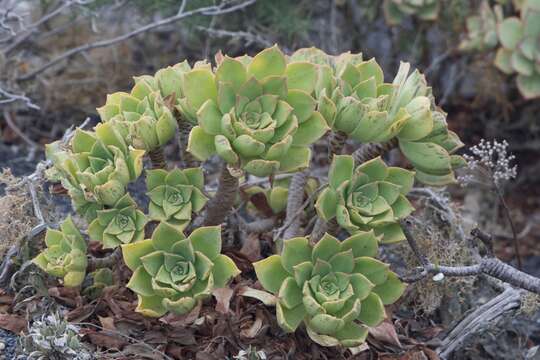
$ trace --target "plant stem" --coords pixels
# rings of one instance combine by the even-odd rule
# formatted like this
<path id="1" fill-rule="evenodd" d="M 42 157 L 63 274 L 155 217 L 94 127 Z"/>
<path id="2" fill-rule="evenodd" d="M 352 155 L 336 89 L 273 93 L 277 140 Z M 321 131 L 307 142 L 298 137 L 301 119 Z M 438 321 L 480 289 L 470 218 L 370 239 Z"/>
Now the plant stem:
<path id="1" fill-rule="evenodd" d="M 165 157 L 164 153 L 163 148 L 159 147 L 157 148 L 149 151 L 148 154 L 150 158 L 151 162 L 152 169 L 165 169 L 166 167 Z"/>
<path id="2" fill-rule="evenodd" d="M 120 261 L 122 257 L 122 253 L 120 247 L 119 247 L 114 250 L 114 252 L 102 258 L 89 257 L 88 262 L 87 268 L 87 272 L 91 272 L 103 268 L 111 268 Z"/>
<path id="3" fill-rule="evenodd" d="M 287 228 L 285 229 L 281 238 L 286 239 L 292 238 L 299 235 L 301 218 L 296 215 L 300 208 L 301 210 L 304 199 L 304 189 L 307 182 L 307 177 L 308 171 L 304 170 L 295 174 L 292 179 L 288 191 L 288 196 L 285 223 L 289 224 Z"/>
<path id="4" fill-rule="evenodd" d="M 179 113 L 175 113 L 176 118 L 178 123 L 179 131 L 179 136 L 180 156 L 182 167 L 187 168 L 191 168 L 200 166 L 200 162 L 195 159 L 193 155 L 189 152 L 187 150 L 188 141 L 192 126 L 189 122 L 181 118 L 181 116 Z"/>
<path id="5" fill-rule="evenodd" d="M 385 143 L 370 143 L 364 144 L 359 148 L 352 154 L 356 164 L 358 165 L 382 155 L 394 148 L 398 146 L 397 138 L 394 138 Z"/>
<path id="6" fill-rule="evenodd" d="M 338 130 L 339 131 L 333 131 L 330 133 L 329 140 L 328 158 L 330 162 L 332 162 L 334 155 L 341 155 L 346 141 L 347 139 L 347 134 L 343 132 Z"/>
<path id="7" fill-rule="evenodd" d="M 230 173 L 225 164 L 223 164 L 221 171 L 217 192 L 213 198 L 206 204 L 206 214 L 203 223 L 204 226 L 210 226 L 222 224 L 229 213 L 233 205 L 237 195 L 239 184 L 239 180 Z"/>
<path id="8" fill-rule="evenodd" d="M 496 192 L 500 200 L 504 210 L 505 215 L 510 225 L 512 233 L 515 256 L 517 261 L 517 268 L 522 271 L 522 261 L 520 252 L 519 247 L 519 242 L 517 234 L 514 223 L 511 217 L 510 212 L 504 197 L 501 191 L 498 186 L 495 186 Z"/>

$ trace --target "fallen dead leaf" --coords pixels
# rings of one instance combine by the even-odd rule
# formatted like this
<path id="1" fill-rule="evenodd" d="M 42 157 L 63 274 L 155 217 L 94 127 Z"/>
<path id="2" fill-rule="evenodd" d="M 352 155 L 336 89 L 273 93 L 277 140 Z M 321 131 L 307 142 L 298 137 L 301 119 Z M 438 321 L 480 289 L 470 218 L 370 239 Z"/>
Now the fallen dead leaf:
<path id="1" fill-rule="evenodd" d="M 263 324 L 262 320 L 258 315 L 252 325 L 248 328 L 240 331 L 240 335 L 246 338 L 254 338 L 258 335 L 262 328 Z"/>
<path id="2" fill-rule="evenodd" d="M 402 344 L 401 344 L 395 329 L 394 325 L 387 321 L 383 321 L 380 325 L 369 329 L 369 334 L 379 341 L 396 346 L 402 349 Z"/>
<path id="3" fill-rule="evenodd" d="M 116 328 L 114 322 L 114 318 L 112 317 L 104 317 L 98 316 L 100 322 L 102 327 L 106 330 L 116 331 Z"/>
<path id="4" fill-rule="evenodd" d="M 27 322 L 25 318 L 21 316 L 12 314 L 0 314 L 0 328 L 10 331 L 17 334 L 21 332 L 27 328 Z"/>
<path id="5" fill-rule="evenodd" d="M 216 288 L 218 289 L 214 289 L 212 293 L 216 300 L 216 306 L 215 308 L 217 312 L 221 313 L 226 315 L 229 311 L 230 307 L 230 301 L 232 297 L 234 291 L 232 289 L 228 288 Z"/>
<path id="6" fill-rule="evenodd" d="M 201 309 L 202 305 L 200 302 L 192 311 L 187 314 L 181 315 L 175 315 L 171 313 L 159 319 L 159 321 L 174 327 L 183 327 L 192 324 L 199 316 Z"/>
<path id="7" fill-rule="evenodd" d="M 99 347 L 107 349 L 116 349 L 121 350 L 124 346 L 128 345 L 128 341 L 120 337 L 109 332 L 91 332 L 86 334 L 90 340 L 90 342 Z"/>
<path id="8" fill-rule="evenodd" d="M 262 290 L 258 290 L 247 286 L 243 286 L 239 288 L 238 295 L 248 297 L 254 298 L 262 302 L 268 306 L 275 306 L 277 302 L 277 297 L 270 293 Z"/>

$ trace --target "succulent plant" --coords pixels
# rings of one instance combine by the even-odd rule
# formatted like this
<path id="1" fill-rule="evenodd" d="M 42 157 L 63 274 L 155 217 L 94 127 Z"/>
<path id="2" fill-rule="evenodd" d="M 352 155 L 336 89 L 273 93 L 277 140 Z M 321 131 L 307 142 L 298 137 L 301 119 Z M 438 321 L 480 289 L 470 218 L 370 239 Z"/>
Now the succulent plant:
<path id="1" fill-rule="evenodd" d="M 101 268 L 89 274 L 93 285 L 88 286 L 84 288 L 84 294 L 92 298 L 97 298 L 102 293 L 103 289 L 114 284 L 113 272 L 108 268 Z"/>
<path id="2" fill-rule="evenodd" d="M 388 24 L 393 25 L 397 25 L 401 23 L 405 17 L 415 16 L 422 20 L 428 20 L 426 21 L 437 20 L 440 7 L 440 0 L 384 0 L 383 6 L 385 18 Z"/>
<path id="3" fill-rule="evenodd" d="M 221 230 L 219 226 L 196 228 L 187 239 L 176 227 L 162 221 L 153 232 L 153 238 L 121 246 L 125 263 L 134 272 L 127 286 L 138 295 L 138 306 L 136 311 L 146 316 L 159 317 L 169 311 L 178 314 L 184 314 L 191 310 L 203 299 L 209 296 L 214 288 L 224 287 L 230 279 L 240 273 L 235 264 L 229 257 L 221 254 Z"/>
<path id="4" fill-rule="evenodd" d="M 363 61 L 360 54 L 345 53 L 338 56 L 329 56 L 317 48 L 299 49 L 292 55 L 292 59 L 305 59 L 319 65 L 319 78 L 315 90 L 318 101 L 318 109 L 332 129 L 344 133 L 348 137 L 364 143 L 383 143 L 394 139 L 398 140 L 403 153 L 415 167 L 418 180 L 429 185 L 444 185 L 455 181 L 453 170 L 465 163 L 462 158 L 451 154 L 463 145 L 455 133 L 448 130 L 446 122 L 446 114 L 436 107 L 434 98 L 424 76 L 417 69 L 410 74 L 410 64 L 402 62 L 392 83 L 383 83 L 384 76 L 382 70 L 375 60 Z"/>
<path id="5" fill-rule="evenodd" d="M 452 154 L 464 145 L 463 144 L 456 133 L 448 129 L 446 121 L 446 114 L 440 110 L 436 110 L 431 113 L 433 124 L 431 131 L 428 135 L 420 139 L 413 141 L 407 141 L 399 138 L 399 146 L 402 153 L 414 167 L 416 179 L 426 185 L 441 186 L 456 182 L 454 170 L 466 165 L 466 161 L 459 155 Z"/>
<path id="6" fill-rule="evenodd" d="M 90 350 L 85 346 L 81 340 L 78 327 L 69 323 L 58 314 L 53 313 L 33 322 L 27 334 L 21 336 L 19 342 L 22 355 L 17 356 L 17 359 L 26 360 L 90 360 L 94 358 Z"/>
<path id="7" fill-rule="evenodd" d="M 110 209 L 98 210 L 96 219 L 91 222 L 88 228 L 88 232 L 91 239 L 101 241 L 104 248 L 115 248 L 120 245 L 144 239 L 144 228 L 147 222 L 146 216 L 142 211 L 138 210 L 137 205 L 128 193 L 126 194 L 116 202 Z"/>
<path id="8" fill-rule="evenodd" d="M 135 84 L 130 93 L 119 92 L 108 95 L 105 105 L 97 109 L 102 121 L 111 124 L 118 133 L 131 145 L 137 149 L 142 149 L 149 152 L 161 147 L 171 140 L 176 133 L 177 123 L 171 111 L 163 99 L 162 94 L 175 94 L 179 86 L 180 70 L 171 67 L 170 69 L 164 69 L 158 75 L 158 81 L 153 77 L 146 75 L 135 78 Z"/>
<path id="9" fill-rule="evenodd" d="M 308 146 L 322 136 L 329 129 L 320 113 L 315 110 L 316 102 L 312 95 L 317 79 L 316 65 L 306 62 L 297 62 L 287 63 L 287 59 L 278 48 L 275 46 L 262 51 L 253 58 L 245 56 L 235 59 L 225 56 L 218 65 L 214 72 L 208 67 L 200 66 L 184 74 L 183 81 L 185 99 L 180 106 L 183 114 L 188 118 L 196 118 L 198 123 L 191 131 L 187 150 L 200 160 L 205 160 L 213 154 L 219 155 L 230 167 L 240 169 L 257 176 L 265 176 L 278 172 L 291 172 L 308 166 L 311 154 Z"/>
<path id="10" fill-rule="evenodd" d="M 128 183 L 138 178 L 142 171 L 142 158 L 144 151 L 130 148 L 119 134 L 108 124 L 97 124 L 95 133 L 78 129 L 71 141 L 70 149 L 63 149 L 61 143 L 57 142 L 47 145 L 47 158 L 53 162 L 55 171 L 54 178 L 59 179 L 70 194 L 76 210 L 83 215 L 90 221 L 96 217 L 96 210 L 101 209 L 103 205 L 112 206 L 124 196 L 126 187 Z"/>
<path id="11" fill-rule="evenodd" d="M 304 323 L 312 340 L 324 346 L 342 345 L 348 347 L 357 346 L 365 341 L 369 327 L 377 326 L 385 317 L 384 305 L 394 303 L 404 291 L 404 286 L 395 274 L 389 270 L 389 266 L 373 258 L 378 252 L 378 240 L 373 232 L 359 232 L 342 242 L 327 234 L 314 246 L 310 245 L 307 239 L 302 237 L 285 240 L 282 255 L 274 255 L 255 263 L 254 267 L 259 281 L 266 290 L 277 295 L 276 314 L 279 326 L 287 332 L 294 332 L 300 324 Z"/>
<path id="12" fill-rule="evenodd" d="M 496 47 L 498 43 L 497 30 L 497 24 L 503 19 L 503 15 L 501 6 L 496 6 L 492 8 L 487 0 L 484 0 L 480 5 L 478 14 L 471 16 L 466 19 L 467 35 L 460 43 L 459 48 L 462 51 L 483 51 L 492 49 Z"/>
<path id="13" fill-rule="evenodd" d="M 332 163 L 329 172 L 329 186 L 322 191 L 317 200 L 316 207 L 319 216 L 327 221 L 335 218 L 340 226 L 352 234 L 361 231 L 373 230 L 377 236 L 381 237 L 381 242 L 388 243 L 401 241 L 405 238 L 398 221 L 411 213 L 414 209 L 405 196 L 413 186 L 414 180 L 414 172 L 396 167 L 389 167 L 378 157 L 355 168 L 354 159 L 349 155 L 336 155 Z"/>
<path id="14" fill-rule="evenodd" d="M 517 74 L 516 80 L 518 88 L 522 95 L 526 98 L 533 98 L 540 97 L 540 28 L 538 19 L 540 18 L 540 0 L 526 0 L 521 8 L 520 17 L 510 17 L 501 22 L 498 27 L 498 36 L 502 47 L 498 49 L 495 60 L 495 65 L 502 71 L 507 74 Z"/>
<path id="15" fill-rule="evenodd" d="M 87 261 L 86 254 L 87 246 L 85 241 L 80 232 L 74 224 L 70 216 L 60 224 L 60 230 L 47 229 L 45 240 L 46 247 L 32 262 L 49 274 L 63 279 L 64 286 L 69 287 L 76 287 L 80 285 L 84 279 L 86 273 Z"/>
<path id="16" fill-rule="evenodd" d="M 192 216 L 192 212 L 198 212 L 204 207 L 208 199 L 203 193 L 204 185 L 204 178 L 202 168 L 190 168 L 182 170 L 176 168 L 168 172 L 162 169 L 148 170 L 146 178 L 148 192 L 147 194 L 150 199 L 149 208 L 149 217 L 154 220 L 162 221 L 166 221 L 173 225 L 183 228 L 190 222 Z"/>

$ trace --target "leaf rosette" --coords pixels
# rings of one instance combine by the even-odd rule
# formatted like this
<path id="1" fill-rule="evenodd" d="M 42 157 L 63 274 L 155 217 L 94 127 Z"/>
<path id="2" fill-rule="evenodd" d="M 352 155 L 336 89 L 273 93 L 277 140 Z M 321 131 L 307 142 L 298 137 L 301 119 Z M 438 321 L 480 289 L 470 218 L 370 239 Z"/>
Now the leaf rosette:
<path id="1" fill-rule="evenodd" d="M 410 72 L 410 64 L 402 62 L 392 83 L 384 83 L 383 71 L 374 59 L 363 61 L 361 55 L 345 53 L 338 56 L 329 56 L 319 49 L 299 49 L 292 58 L 307 59 L 318 62 L 320 75 L 315 91 L 318 99 L 318 109 L 332 129 L 346 134 L 351 138 L 363 143 L 383 143 L 397 138 L 403 154 L 415 167 L 417 179 L 425 184 L 437 186 L 455 182 L 454 170 L 465 163 L 459 155 L 450 155 L 463 145 L 456 134 L 449 130 L 446 121 L 446 114 L 436 107 L 434 98 L 424 76 L 417 70 Z"/>
<path id="2" fill-rule="evenodd" d="M 205 205 L 208 199 L 203 193 L 204 187 L 204 178 L 202 168 L 190 168 L 182 170 L 176 168 L 168 172 L 162 169 L 148 170 L 146 179 L 148 192 L 147 194 L 150 199 L 149 208 L 149 217 L 154 220 L 161 221 L 166 221 L 171 224 L 183 228 L 191 221 L 193 212 L 199 212 Z"/>
<path id="3" fill-rule="evenodd" d="M 327 221 L 335 218 L 340 226 L 352 234 L 358 231 L 374 230 L 375 234 L 381 237 L 381 241 L 385 243 L 397 242 L 406 239 L 398 222 L 415 210 L 405 196 L 413 186 L 414 180 L 414 172 L 396 167 L 389 167 L 378 157 L 355 168 L 354 159 L 349 155 L 339 155 L 334 157 L 329 173 L 329 186 L 322 191 L 317 200 L 316 205 L 317 212 L 320 217 Z"/>
<path id="4" fill-rule="evenodd" d="M 69 215 L 60 225 L 60 230 L 48 229 L 45 236 L 45 241 L 46 247 L 32 262 L 49 274 L 63 279 L 64 286 L 69 287 L 78 287 L 83 281 L 86 273 L 87 261 L 86 253 L 87 249 L 86 243 L 82 235 L 73 222 Z"/>
<path id="5" fill-rule="evenodd" d="M 387 265 L 373 258 L 377 254 L 378 241 L 373 232 L 360 232 L 341 242 L 327 233 L 315 246 L 310 245 L 307 239 L 303 237 L 285 240 L 282 254 L 271 256 L 254 264 L 257 276 L 264 289 L 277 295 L 276 314 L 279 326 L 287 332 L 294 332 L 301 323 L 305 324 L 308 334 L 312 340 L 324 346 L 335 346 L 340 345 L 351 347 L 357 346 L 364 342 L 369 328 L 378 325 L 385 317 L 384 305 L 393 303 L 401 296 L 405 287 Z"/>
<path id="6" fill-rule="evenodd" d="M 520 17 L 511 17 L 507 18 L 498 25 L 498 37 L 502 46 L 498 49 L 494 63 L 501 71 L 507 74 L 517 74 L 516 80 L 518 88 L 522 95 L 526 98 L 535 98 L 540 97 L 540 28 L 539 24 L 540 12 L 540 0 L 528 0 L 523 3 L 520 13 Z"/>
<path id="7" fill-rule="evenodd" d="M 175 227 L 162 221 L 149 239 L 121 246 L 125 263 L 134 272 L 127 286 L 138 295 L 138 304 L 136 311 L 146 316 L 159 317 L 169 311 L 178 314 L 184 314 L 190 311 L 202 300 L 208 297 L 214 288 L 224 287 L 231 278 L 237 275 L 239 271 L 233 261 L 228 257 L 221 254 L 221 231 L 219 226 L 198 228 L 187 238 Z"/>
<path id="8" fill-rule="evenodd" d="M 119 134 L 108 124 L 98 124 L 95 129 L 95 133 L 78 129 L 73 138 L 68 149 L 63 148 L 58 141 L 46 146 L 47 158 L 53 162 L 55 173 L 54 179 L 60 180 L 71 196 L 75 209 L 86 217 L 87 221 L 92 221 L 97 215 L 96 211 L 106 206 L 112 206 L 124 196 L 127 184 L 139 177 L 142 171 L 142 159 L 144 151 L 134 149 L 128 146 Z"/>
<path id="9" fill-rule="evenodd" d="M 144 228 L 147 222 L 145 214 L 139 210 L 135 201 L 131 198 L 129 194 L 126 194 L 116 202 L 112 208 L 97 211 L 97 217 L 90 224 L 88 228 L 88 232 L 91 239 L 102 242 L 104 248 L 115 248 L 120 245 L 144 239 Z"/>
<path id="10" fill-rule="evenodd" d="M 297 62 L 287 63 L 287 59 L 276 46 L 262 51 L 253 58 L 247 56 L 234 59 L 226 56 L 221 61 L 213 73 L 210 67 L 201 66 L 184 74 L 183 82 L 185 99 L 181 100 L 180 109 L 186 118 L 196 118 L 198 123 L 191 131 L 187 150 L 202 161 L 215 154 L 219 155 L 230 167 L 238 168 L 257 176 L 265 176 L 278 172 L 292 172 L 308 166 L 311 154 L 308 146 L 320 138 L 329 129 L 319 111 L 315 111 L 316 102 L 312 95 L 317 79 L 317 70 L 315 65 L 307 62 Z"/>
<path id="11" fill-rule="evenodd" d="M 171 106 L 173 105 L 176 98 L 176 90 L 180 88 L 179 83 L 181 76 L 181 71 L 173 67 L 161 70 L 157 81 L 154 77 L 147 75 L 135 77 L 135 84 L 130 93 L 119 92 L 108 95 L 105 105 L 97 109 L 102 121 L 111 124 L 120 135 L 134 148 L 149 151 L 162 147 L 172 139 L 176 133 L 177 123 L 171 111 L 164 101 L 162 94 L 175 94 Z"/>

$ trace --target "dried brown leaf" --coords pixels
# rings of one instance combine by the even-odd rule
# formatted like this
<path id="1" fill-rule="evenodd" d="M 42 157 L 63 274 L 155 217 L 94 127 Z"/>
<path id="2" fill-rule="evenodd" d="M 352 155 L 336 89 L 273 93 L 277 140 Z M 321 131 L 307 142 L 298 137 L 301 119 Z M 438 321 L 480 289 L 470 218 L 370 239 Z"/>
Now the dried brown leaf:
<path id="1" fill-rule="evenodd" d="M 181 315 L 175 315 L 171 313 L 159 319 L 159 321 L 174 327 L 184 327 L 193 323 L 199 316 L 202 306 L 200 302 L 192 311 L 187 314 Z"/>
<path id="2" fill-rule="evenodd" d="M 370 335 L 381 342 L 385 343 L 402 348 L 402 344 L 401 344 L 393 324 L 387 321 L 385 321 L 377 326 L 369 329 Z"/>
<path id="3" fill-rule="evenodd" d="M 27 322 L 25 318 L 21 316 L 12 314 L 0 314 L 0 328 L 13 332 L 17 334 L 21 332 L 27 328 Z"/>
<path id="4" fill-rule="evenodd" d="M 88 338 L 89 338 L 91 343 L 99 347 L 107 349 L 116 349 L 121 350 L 124 346 L 128 345 L 128 341 L 123 338 L 109 332 L 104 331 L 102 332 L 91 332 L 87 334 Z"/>
<path id="5" fill-rule="evenodd" d="M 230 309 L 230 301 L 234 292 L 232 289 L 228 288 L 216 288 L 218 289 L 214 289 L 212 293 L 216 300 L 216 308 L 215 306 L 216 311 L 222 314 L 228 314 L 228 313 Z"/>

